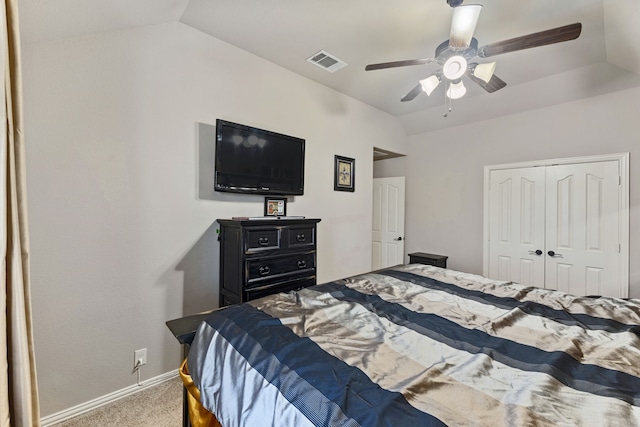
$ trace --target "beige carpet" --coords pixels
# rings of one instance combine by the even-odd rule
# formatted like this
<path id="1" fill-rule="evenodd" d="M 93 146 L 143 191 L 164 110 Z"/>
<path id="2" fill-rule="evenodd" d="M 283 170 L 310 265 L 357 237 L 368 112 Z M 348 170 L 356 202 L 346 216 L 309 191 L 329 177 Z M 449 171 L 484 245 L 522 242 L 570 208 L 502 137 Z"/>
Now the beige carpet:
<path id="1" fill-rule="evenodd" d="M 66 421 L 56 424 L 55 427 L 160 427 L 180 427 L 182 423 L 182 383 L 179 377 L 160 384 L 89 412 Z"/>

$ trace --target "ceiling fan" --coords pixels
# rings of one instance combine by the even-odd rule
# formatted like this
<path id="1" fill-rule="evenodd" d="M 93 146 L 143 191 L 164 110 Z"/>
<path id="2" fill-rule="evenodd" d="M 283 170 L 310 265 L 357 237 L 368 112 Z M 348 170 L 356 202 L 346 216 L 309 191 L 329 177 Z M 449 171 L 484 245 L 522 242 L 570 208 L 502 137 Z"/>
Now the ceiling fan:
<path id="1" fill-rule="evenodd" d="M 436 47 L 434 58 L 415 59 L 381 63 L 367 65 L 364 70 L 368 71 L 398 67 L 429 64 L 436 61 L 441 67 L 432 75 L 422 80 L 400 100 L 404 102 L 411 101 L 424 91 L 429 96 L 444 78 L 446 85 L 446 95 L 450 100 L 461 98 L 467 91 L 461 78 L 467 77 L 490 93 L 497 91 L 506 86 L 505 82 L 494 74 L 496 62 L 485 63 L 469 62 L 475 58 L 487 58 L 506 53 L 577 39 L 581 33 L 582 23 L 576 23 L 493 43 L 478 47 L 478 41 L 473 36 L 480 13 L 483 5 L 461 5 L 462 0 L 446 0 L 453 9 L 453 13 L 449 39 Z"/>

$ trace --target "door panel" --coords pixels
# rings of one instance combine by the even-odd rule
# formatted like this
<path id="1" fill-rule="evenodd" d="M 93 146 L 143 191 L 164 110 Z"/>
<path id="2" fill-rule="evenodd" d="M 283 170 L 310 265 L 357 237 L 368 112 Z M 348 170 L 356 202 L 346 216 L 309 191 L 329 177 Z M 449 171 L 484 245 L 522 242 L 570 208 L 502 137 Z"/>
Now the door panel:
<path id="1" fill-rule="evenodd" d="M 532 260 L 528 259 L 520 259 L 520 278 L 519 283 L 528 286 L 535 286 L 536 280 L 535 275 L 535 271 L 536 265 Z"/>
<path id="2" fill-rule="evenodd" d="M 373 180 L 373 219 L 372 242 L 372 266 L 373 270 L 384 268 L 404 263 L 404 228 L 405 206 L 405 177 L 395 177 L 393 178 L 378 178 Z"/>
<path id="3" fill-rule="evenodd" d="M 373 189 L 373 210 L 372 233 L 372 269 L 375 270 L 382 268 L 382 234 L 383 236 L 382 227 L 382 219 L 383 199 L 382 195 L 383 191 L 383 187 L 382 183 L 378 182 L 374 178 Z"/>
<path id="4" fill-rule="evenodd" d="M 546 241 L 547 251 L 553 251 L 555 256 L 547 255 L 546 287 L 578 295 L 609 295 L 618 296 L 620 275 L 619 231 L 618 190 L 619 182 L 618 163 L 614 161 L 553 166 L 547 167 L 547 224 Z M 560 265 L 564 269 L 560 278 Z M 571 273 L 564 273 L 565 268 Z"/>
<path id="5" fill-rule="evenodd" d="M 544 286 L 544 257 L 534 252 L 544 249 L 544 202 L 545 180 L 544 168 L 532 167 L 528 168 L 492 171 L 490 177 L 489 213 L 491 220 L 489 237 L 490 243 L 489 277 L 501 280 L 507 280 L 533 286 Z"/>

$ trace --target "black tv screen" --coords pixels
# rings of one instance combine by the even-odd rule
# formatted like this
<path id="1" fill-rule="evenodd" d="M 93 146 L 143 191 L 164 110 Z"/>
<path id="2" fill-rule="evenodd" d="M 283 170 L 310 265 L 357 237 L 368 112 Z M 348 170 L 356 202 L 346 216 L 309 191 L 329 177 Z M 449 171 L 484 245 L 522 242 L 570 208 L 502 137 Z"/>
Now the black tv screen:
<path id="1" fill-rule="evenodd" d="M 216 124 L 215 191 L 273 195 L 302 195 L 304 190 L 304 172 L 305 140 L 300 138 L 217 119 Z"/>

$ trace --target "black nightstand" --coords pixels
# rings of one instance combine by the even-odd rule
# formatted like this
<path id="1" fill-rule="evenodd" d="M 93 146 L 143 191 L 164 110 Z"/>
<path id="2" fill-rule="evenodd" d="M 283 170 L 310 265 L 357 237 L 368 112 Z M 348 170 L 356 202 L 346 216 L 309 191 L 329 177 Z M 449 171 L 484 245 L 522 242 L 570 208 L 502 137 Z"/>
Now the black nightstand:
<path id="1" fill-rule="evenodd" d="M 437 266 L 437 267 L 446 268 L 448 256 L 419 252 L 408 254 L 410 263 L 416 263 Z"/>
<path id="2" fill-rule="evenodd" d="M 213 310 L 165 322 L 173 335 L 183 347 L 182 355 L 183 359 L 188 356 L 189 350 L 197 329 L 201 322 L 204 321 L 211 313 Z M 182 416 L 183 422 L 182 427 L 191 427 L 189 416 L 189 408 L 186 387 L 183 387 L 183 412 Z"/>

